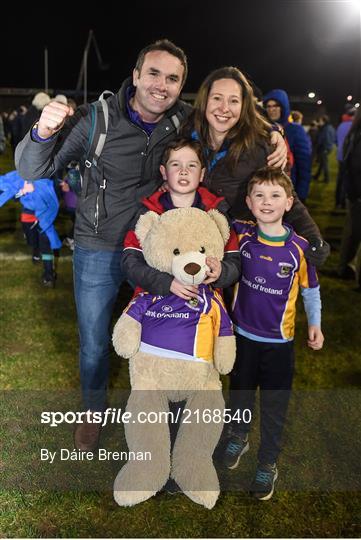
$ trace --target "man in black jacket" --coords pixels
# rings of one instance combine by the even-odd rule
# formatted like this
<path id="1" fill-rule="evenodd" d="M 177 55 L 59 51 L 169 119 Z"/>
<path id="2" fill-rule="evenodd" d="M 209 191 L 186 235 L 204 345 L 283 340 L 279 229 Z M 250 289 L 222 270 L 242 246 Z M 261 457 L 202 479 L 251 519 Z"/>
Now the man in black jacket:
<path id="1" fill-rule="evenodd" d="M 117 95 L 108 98 L 109 122 L 105 144 L 97 167 L 92 167 L 87 185 L 83 189 L 77 212 L 75 229 L 74 272 L 74 286 L 80 337 L 80 376 L 85 410 L 102 411 L 105 407 L 109 365 L 109 330 L 113 308 L 123 277 L 121 266 L 123 238 L 139 208 L 141 199 L 150 195 L 162 182 L 159 167 L 164 148 L 175 136 L 181 121 L 188 115 L 190 107 L 178 99 L 187 74 L 187 60 L 183 51 L 167 40 L 161 40 L 143 49 L 139 55 L 132 77 L 125 81 Z M 71 160 L 84 161 L 91 125 L 91 116 L 89 107 L 74 114 L 68 106 L 52 101 L 44 110 L 39 120 L 19 145 L 16 152 L 16 163 L 20 174 L 28 179 L 36 179 L 51 175 L 57 170 L 64 168 Z M 98 423 L 85 422 L 76 426 L 75 438 L 76 447 L 81 450 L 93 450 L 98 443 L 100 428 Z"/>

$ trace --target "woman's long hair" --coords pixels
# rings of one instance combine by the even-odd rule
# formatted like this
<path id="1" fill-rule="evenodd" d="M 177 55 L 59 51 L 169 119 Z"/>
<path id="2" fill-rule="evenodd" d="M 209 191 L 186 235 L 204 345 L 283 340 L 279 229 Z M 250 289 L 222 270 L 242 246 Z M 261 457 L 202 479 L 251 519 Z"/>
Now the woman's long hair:
<path id="1" fill-rule="evenodd" d="M 208 122 L 206 118 L 206 111 L 208 99 L 213 83 L 218 80 L 223 79 L 231 79 L 237 82 L 241 88 L 242 106 L 239 120 L 236 124 L 229 132 L 226 137 L 229 147 L 226 159 L 232 170 L 235 167 L 241 154 L 245 152 L 249 152 L 255 149 L 257 142 L 264 142 L 269 140 L 270 129 L 270 125 L 257 110 L 253 90 L 247 79 L 237 67 L 222 67 L 210 73 L 203 82 L 198 91 L 190 121 L 198 134 L 200 141 L 204 147 L 211 149 L 211 141 Z"/>

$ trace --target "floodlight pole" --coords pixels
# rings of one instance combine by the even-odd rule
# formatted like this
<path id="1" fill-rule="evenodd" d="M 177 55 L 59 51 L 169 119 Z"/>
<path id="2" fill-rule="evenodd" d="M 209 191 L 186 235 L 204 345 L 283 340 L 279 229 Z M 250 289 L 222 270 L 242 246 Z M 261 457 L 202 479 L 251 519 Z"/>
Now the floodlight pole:
<path id="1" fill-rule="evenodd" d="M 48 93 L 48 51 L 47 46 L 45 46 L 44 53 L 44 88 L 46 93 Z"/>
<path id="2" fill-rule="evenodd" d="M 88 63 L 88 56 L 91 45 L 93 44 L 97 57 L 100 69 L 107 69 L 107 65 L 103 63 L 103 62 L 95 36 L 93 31 L 90 28 L 86 44 L 84 49 L 83 58 L 79 74 L 77 83 L 76 90 L 80 90 L 83 83 L 83 89 L 84 103 L 87 103 L 87 83 L 88 71 L 87 67 Z"/>
<path id="3" fill-rule="evenodd" d="M 87 47 L 84 51 L 83 62 L 83 70 L 84 74 L 83 83 L 83 101 L 85 105 L 87 102 L 87 71 L 88 49 Z"/>

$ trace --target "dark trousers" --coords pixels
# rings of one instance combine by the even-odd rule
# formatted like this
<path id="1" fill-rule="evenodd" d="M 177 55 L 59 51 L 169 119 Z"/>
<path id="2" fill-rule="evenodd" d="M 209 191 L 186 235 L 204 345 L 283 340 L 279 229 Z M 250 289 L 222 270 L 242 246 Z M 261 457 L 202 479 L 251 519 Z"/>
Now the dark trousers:
<path id="1" fill-rule="evenodd" d="M 261 440 L 258 455 L 259 462 L 263 464 L 276 462 L 281 448 L 281 439 L 292 385 L 294 368 L 294 353 L 293 342 L 279 343 L 271 343 L 257 342 L 236 334 L 237 348 L 236 362 L 230 376 L 230 406 L 233 418 L 239 409 L 239 420 L 232 422 L 232 432 L 236 434 L 249 433 L 251 425 L 248 421 L 247 415 L 242 418 L 244 409 L 248 409 L 253 413 L 256 389 L 260 387 L 260 426 Z"/>
<path id="2" fill-rule="evenodd" d="M 315 180 L 316 178 L 317 180 L 322 173 L 324 177 L 324 180 L 327 184 L 329 181 L 329 164 L 328 160 L 329 156 L 329 151 L 325 150 L 320 152 L 317 155 L 318 163 L 319 163 L 317 171 L 314 176 Z"/>
<path id="3" fill-rule="evenodd" d="M 39 238 L 40 233 L 38 224 L 35 221 L 34 223 L 22 222 L 22 227 L 26 240 L 28 246 L 32 248 L 33 255 L 40 255 Z"/>
<path id="4" fill-rule="evenodd" d="M 343 161 L 338 161 L 338 171 L 336 185 L 335 197 L 335 201 L 336 207 L 340 207 L 345 208 L 346 203 L 346 199 L 345 176 L 345 167 Z"/>
<path id="5" fill-rule="evenodd" d="M 22 222 L 22 226 L 26 239 L 27 243 L 32 249 L 32 257 L 41 255 L 43 267 L 43 279 L 53 279 L 54 272 L 53 257 L 53 251 L 51 247 L 50 242 L 46 234 L 42 232 L 38 223 L 32 223 Z"/>
<path id="6" fill-rule="evenodd" d="M 24 234 L 26 238 L 27 244 L 33 249 L 33 253 L 37 252 L 43 254 L 52 255 L 53 253 L 49 240 L 46 234 L 42 232 L 38 223 L 32 223 L 22 222 L 22 226 Z"/>
<path id="7" fill-rule="evenodd" d="M 357 253 L 361 242 L 361 200 L 351 201 L 347 199 L 346 204 L 347 209 L 341 242 L 340 253 L 339 267 L 338 269 L 340 274 L 343 274 L 346 270 L 349 263 L 353 260 Z M 360 282 L 360 275 L 359 280 Z"/>

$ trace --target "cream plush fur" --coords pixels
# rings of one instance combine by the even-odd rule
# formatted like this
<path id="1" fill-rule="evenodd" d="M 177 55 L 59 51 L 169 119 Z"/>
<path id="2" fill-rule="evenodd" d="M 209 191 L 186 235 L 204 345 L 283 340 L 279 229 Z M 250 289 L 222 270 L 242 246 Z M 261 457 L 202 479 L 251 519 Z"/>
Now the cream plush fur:
<path id="1" fill-rule="evenodd" d="M 212 456 L 221 434 L 223 423 L 209 422 L 207 417 L 201 417 L 205 409 L 223 411 L 224 405 L 219 374 L 226 374 L 232 369 L 235 358 L 235 336 L 209 337 L 214 341 L 213 362 L 196 362 L 187 360 L 162 357 L 139 351 L 142 330 L 141 324 L 124 312 L 114 327 L 113 342 L 117 354 L 130 360 L 129 365 L 132 390 L 127 406 L 134 419 L 138 413 L 169 411 L 169 402 L 186 401 L 185 407 L 192 412 L 200 411 L 200 419 L 190 416 L 188 424 L 181 421 L 172 454 L 168 422 L 146 423 L 131 422 L 125 425 L 126 440 L 130 451 L 138 452 L 151 451 L 151 461 L 128 461 L 119 472 L 114 482 L 114 498 L 120 506 L 131 506 L 146 500 L 157 493 L 171 476 L 190 499 L 208 508 L 213 508 L 219 494 L 219 483 Z M 150 266 L 174 275 L 180 281 L 198 284 L 204 281 L 206 269 L 205 256 L 215 256 L 222 260 L 225 245 L 229 236 L 229 229 L 225 217 L 215 210 L 207 212 L 194 208 L 171 210 L 161 215 L 152 212 L 142 215 L 136 226 L 136 234 L 142 247 L 145 259 Z M 191 269 L 191 276 L 184 268 Z"/>

